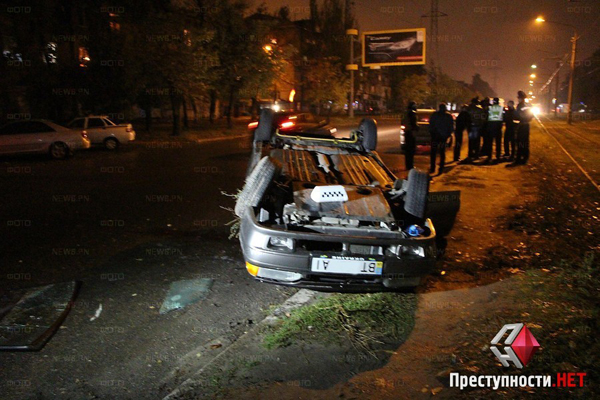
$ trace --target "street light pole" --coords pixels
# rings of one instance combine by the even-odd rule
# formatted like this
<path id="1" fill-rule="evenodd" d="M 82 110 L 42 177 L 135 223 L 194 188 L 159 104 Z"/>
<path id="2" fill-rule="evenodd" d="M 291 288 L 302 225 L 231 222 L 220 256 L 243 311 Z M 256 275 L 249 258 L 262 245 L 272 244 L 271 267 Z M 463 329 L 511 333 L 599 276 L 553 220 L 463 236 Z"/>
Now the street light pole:
<path id="1" fill-rule="evenodd" d="M 573 119 L 572 121 L 573 103 L 573 90 L 575 69 L 575 65 L 577 44 L 578 36 L 575 29 L 573 36 L 571 40 L 572 42 L 571 56 L 570 67 L 570 73 L 568 93 L 568 108 L 567 123 L 572 125 Z"/>
<path id="2" fill-rule="evenodd" d="M 345 68 L 350 71 L 350 89 L 348 107 L 348 116 L 353 119 L 354 116 L 354 71 L 358 69 L 358 65 L 354 63 L 354 36 L 358 35 L 358 29 L 349 29 L 345 32 L 350 38 L 350 62 Z"/>
<path id="3" fill-rule="evenodd" d="M 557 118 L 558 100 L 559 96 L 560 76 L 560 72 L 561 62 L 557 60 L 557 70 L 555 80 L 556 80 L 555 85 L 555 94 L 554 99 L 555 97 L 554 106 L 554 113 L 555 119 Z"/>

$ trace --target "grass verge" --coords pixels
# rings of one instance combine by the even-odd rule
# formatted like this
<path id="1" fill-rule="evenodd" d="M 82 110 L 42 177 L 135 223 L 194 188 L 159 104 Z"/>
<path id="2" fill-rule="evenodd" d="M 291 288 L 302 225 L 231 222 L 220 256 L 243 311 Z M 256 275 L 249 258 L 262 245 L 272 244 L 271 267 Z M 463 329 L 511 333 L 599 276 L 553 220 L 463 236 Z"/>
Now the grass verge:
<path id="1" fill-rule="evenodd" d="M 278 325 L 269 329 L 264 338 L 264 345 L 268 348 L 272 348 L 288 346 L 297 340 L 332 342 L 341 343 L 347 339 L 358 349 L 369 351 L 375 344 L 388 342 L 391 338 L 395 341 L 404 341 L 414 326 L 414 316 L 417 304 L 416 294 L 380 293 L 375 294 L 336 294 L 317 301 L 313 304 L 295 310 Z"/>

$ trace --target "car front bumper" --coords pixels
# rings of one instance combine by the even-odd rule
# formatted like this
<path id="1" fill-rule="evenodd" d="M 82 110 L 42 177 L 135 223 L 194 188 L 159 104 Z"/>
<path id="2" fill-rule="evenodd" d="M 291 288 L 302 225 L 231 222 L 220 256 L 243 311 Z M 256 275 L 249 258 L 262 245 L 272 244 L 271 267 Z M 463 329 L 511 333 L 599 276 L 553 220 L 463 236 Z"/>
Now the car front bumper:
<path id="1" fill-rule="evenodd" d="M 382 238 L 367 234 L 363 236 L 339 235 L 284 230 L 263 226 L 257 222 L 251 208 L 241 222 L 240 241 L 248 271 L 259 281 L 283 285 L 308 288 L 322 291 L 355 292 L 382 291 L 417 286 L 422 278 L 434 269 L 437 252 L 435 240 L 435 230 L 431 221 L 427 219 L 427 225 L 431 231 L 430 236 L 414 238 Z M 373 259 L 383 262 L 381 275 L 361 275 L 337 273 L 319 273 L 311 270 L 312 258 L 324 255 Z M 293 239 L 295 243 L 312 243 L 318 250 L 297 246 L 292 250 L 279 250 L 268 247 L 270 237 L 281 237 Z M 400 248 L 420 249 L 422 255 L 410 254 L 397 255 Z M 368 248 L 380 250 L 375 254 L 367 254 L 353 250 L 357 248 Z"/>

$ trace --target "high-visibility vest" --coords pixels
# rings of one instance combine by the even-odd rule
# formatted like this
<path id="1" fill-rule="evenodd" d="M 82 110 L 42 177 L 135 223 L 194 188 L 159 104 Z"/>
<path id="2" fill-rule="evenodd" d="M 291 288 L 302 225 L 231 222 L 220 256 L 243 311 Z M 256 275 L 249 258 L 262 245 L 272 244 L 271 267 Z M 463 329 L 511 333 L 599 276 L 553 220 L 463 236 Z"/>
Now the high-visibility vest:
<path id="1" fill-rule="evenodd" d="M 495 104 L 489 106 L 488 113 L 488 121 L 492 121 L 499 122 L 503 121 L 503 107 L 499 105 Z"/>

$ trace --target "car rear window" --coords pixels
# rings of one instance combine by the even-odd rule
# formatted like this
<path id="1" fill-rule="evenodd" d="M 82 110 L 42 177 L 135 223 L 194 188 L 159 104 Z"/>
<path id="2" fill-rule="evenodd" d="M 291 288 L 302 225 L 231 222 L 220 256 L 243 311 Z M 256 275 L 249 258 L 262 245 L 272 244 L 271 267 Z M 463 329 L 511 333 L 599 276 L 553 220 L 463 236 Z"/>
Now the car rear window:
<path id="1" fill-rule="evenodd" d="M 114 126 L 117 124 L 115 124 L 110 120 L 106 118 L 103 118 L 104 123 L 109 126 Z"/>
<path id="2" fill-rule="evenodd" d="M 84 126 L 84 119 L 82 118 L 80 119 L 78 119 L 71 122 L 69 126 L 71 128 L 83 128 Z"/>
<path id="3" fill-rule="evenodd" d="M 100 127 L 104 127 L 105 125 L 102 119 L 100 118 L 89 118 L 88 123 L 88 128 Z"/>

